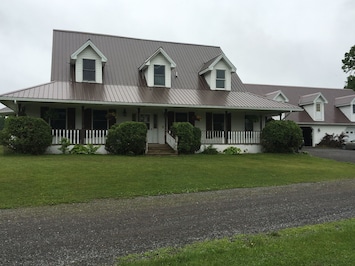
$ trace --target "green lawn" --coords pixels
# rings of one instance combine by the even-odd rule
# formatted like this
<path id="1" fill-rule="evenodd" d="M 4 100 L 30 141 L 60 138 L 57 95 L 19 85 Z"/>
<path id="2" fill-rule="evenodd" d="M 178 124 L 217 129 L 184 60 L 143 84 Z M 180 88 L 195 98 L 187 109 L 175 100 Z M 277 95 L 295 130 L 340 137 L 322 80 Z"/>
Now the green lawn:
<path id="1" fill-rule="evenodd" d="M 119 265 L 125 266 L 130 265 L 203 265 L 207 266 L 212 265 L 241 265 L 245 266 L 268 265 L 272 266 L 277 265 L 297 266 L 302 265 L 318 266 L 332 265 L 343 266 L 354 265 L 355 261 L 355 219 L 351 219 L 339 222 L 287 229 L 268 234 L 244 235 L 238 235 L 232 238 L 228 238 L 197 243 L 180 248 L 169 248 L 161 249 L 143 254 L 135 254 L 124 257 L 118 258 Z"/>
<path id="2" fill-rule="evenodd" d="M 116 198 L 202 191 L 235 188 L 268 186 L 281 185 L 304 182 L 313 182 L 329 180 L 355 178 L 355 164 L 337 162 L 330 160 L 316 158 L 303 154 L 250 154 L 234 156 L 230 155 L 199 155 L 164 157 L 153 157 L 141 156 L 135 157 L 92 155 L 48 155 L 36 156 L 14 155 L 3 155 L 0 150 L 0 208 L 13 208 L 25 206 L 34 206 L 76 202 L 84 202 L 100 198 Z"/>

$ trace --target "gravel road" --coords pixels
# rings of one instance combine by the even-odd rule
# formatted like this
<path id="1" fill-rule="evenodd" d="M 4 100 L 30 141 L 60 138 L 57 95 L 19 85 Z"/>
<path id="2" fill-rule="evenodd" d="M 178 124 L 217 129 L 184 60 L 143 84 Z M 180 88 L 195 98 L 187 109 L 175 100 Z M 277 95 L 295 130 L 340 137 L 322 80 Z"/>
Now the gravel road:
<path id="1" fill-rule="evenodd" d="M 243 233 L 251 233 L 273 231 L 284 228 L 320 223 L 355 217 L 355 179 L 331 182 L 309 183 L 275 187 L 244 189 L 235 189 L 220 191 L 117 200 L 99 200 L 87 203 L 7 210 L 0 210 L 0 265 L 113 265 L 117 256 L 135 252 L 141 252 L 165 246 L 177 246 L 197 241 Z"/>

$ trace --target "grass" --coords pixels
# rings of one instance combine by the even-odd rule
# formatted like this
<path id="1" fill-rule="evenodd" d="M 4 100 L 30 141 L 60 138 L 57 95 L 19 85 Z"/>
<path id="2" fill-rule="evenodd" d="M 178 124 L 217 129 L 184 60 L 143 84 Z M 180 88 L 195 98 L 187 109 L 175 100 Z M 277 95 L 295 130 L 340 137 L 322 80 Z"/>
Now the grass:
<path id="1" fill-rule="evenodd" d="M 343 266 L 354 265 L 355 259 L 355 219 L 351 219 L 338 222 L 287 229 L 268 234 L 244 235 L 238 235 L 232 238 L 227 238 L 202 242 L 193 244 L 180 248 L 166 248 L 153 251 L 143 254 L 135 254 L 124 257 L 118 258 L 118 263 L 123 266 L 132 265 L 230 265 L 273 265 L 285 265 L 289 266 L 296 265 L 310 265 L 319 266 L 332 265 Z"/>
<path id="2" fill-rule="evenodd" d="M 270 186 L 282 185 L 305 182 L 314 182 L 330 180 L 355 178 L 355 164 L 345 163 L 313 157 L 303 154 L 250 154 L 237 156 L 219 155 L 212 156 L 202 155 L 167 157 L 153 157 L 141 156 L 137 157 L 90 155 L 47 155 L 37 156 L 15 155 L 3 155 L 0 150 L 0 208 L 13 208 L 31 206 L 51 205 L 61 203 L 86 202 L 94 199 L 107 198 L 124 198 L 141 196 L 203 191 L 236 188 Z"/>

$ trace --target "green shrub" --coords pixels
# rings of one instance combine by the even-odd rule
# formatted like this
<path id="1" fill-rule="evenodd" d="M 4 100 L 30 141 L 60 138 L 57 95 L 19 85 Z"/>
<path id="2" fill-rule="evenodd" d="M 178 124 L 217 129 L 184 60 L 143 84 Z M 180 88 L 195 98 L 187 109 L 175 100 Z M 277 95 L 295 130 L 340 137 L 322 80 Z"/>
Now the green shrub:
<path id="1" fill-rule="evenodd" d="M 181 154 L 189 154 L 194 153 L 194 152 L 199 150 L 201 145 L 201 131 L 199 128 L 193 127 L 191 123 L 187 122 L 175 122 L 171 128 L 173 135 L 178 136 L 178 152 Z"/>
<path id="2" fill-rule="evenodd" d="M 298 125 L 294 121 L 283 120 L 279 121 L 274 120 L 267 123 L 265 127 L 262 131 L 261 138 L 261 143 L 265 152 L 274 153 L 290 153 L 298 151 L 303 142 L 303 138 L 302 131 Z"/>
<path id="3" fill-rule="evenodd" d="M 223 152 L 224 154 L 231 155 L 237 155 L 242 153 L 240 152 L 242 152 L 240 148 L 231 146 L 231 147 L 226 148 Z"/>
<path id="4" fill-rule="evenodd" d="M 202 154 L 213 155 L 219 154 L 218 150 L 217 149 L 212 146 L 214 145 L 210 145 L 206 147 L 205 147 L 202 153 Z"/>
<path id="5" fill-rule="evenodd" d="M 193 141 L 191 149 L 191 152 L 195 152 L 200 150 L 201 144 L 201 129 L 196 127 L 193 127 Z"/>
<path id="6" fill-rule="evenodd" d="M 52 142 L 51 128 L 43 119 L 39 118 L 30 117 L 24 116 L 19 117 L 10 117 L 5 120 L 5 126 L 1 134 L 0 141 L 7 149 L 16 153 L 27 154 L 43 154 Z"/>
<path id="7" fill-rule="evenodd" d="M 0 131 L 4 128 L 5 120 L 6 119 L 2 116 L 0 116 Z"/>
<path id="8" fill-rule="evenodd" d="M 62 138 L 60 142 L 61 143 L 61 147 L 57 149 L 59 150 L 63 153 L 61 154 L 67 154 L 65 153 L 69 152 L 69 148 L 67 148 L 71 145 L 69 139 L 65 138 Z"/>
<path id="9" fill-rule="evenodd" d="M 139 122 L 125 122 L 118 125 L 114 125 L 111 129 L 109 129 L 106 141 L 105 148 L 108 152 L 113 154 L 130 155 L 140 155 L 145 153 L 146 145 L 147 128 L 145 123 Z"/>
<path id="10" fill-rule="evenodd" d="M 316 146 L 336 148 L 341 148 L 343 145 L 345 141 L 345 138 L 349 136 L 344 133 L 339 134 L 341 135 L 328 134 L 326 133 L 324 137 L 322 139 Z"/>
<path id="11" fill-rule="evenodd" d="M 70 151 L 69 153 L 72 154 L 80 154 L 91 155 L 96 153 L 96 151 L 101 147 L 99 146 L 94 146 L 93 144 L 89 144 L 85 146 L 85 145 L 80 144 L 76 144 Z"/>

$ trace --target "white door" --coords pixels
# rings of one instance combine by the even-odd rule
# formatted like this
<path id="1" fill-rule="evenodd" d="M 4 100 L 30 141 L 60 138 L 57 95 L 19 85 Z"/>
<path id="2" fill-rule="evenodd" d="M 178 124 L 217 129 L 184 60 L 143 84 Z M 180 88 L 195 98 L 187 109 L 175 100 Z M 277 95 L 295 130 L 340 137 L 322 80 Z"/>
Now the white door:
<path id="1" fill-rule="evenodd" d="M 148 143 L 158 143 L 158 118 L 156 114 L 150 115 L 152 114 L 141 114 L 140 117 L 139 121 L 142 122 L 144 122 L 146 125 L 148 130 L 147 135 Z"/>

